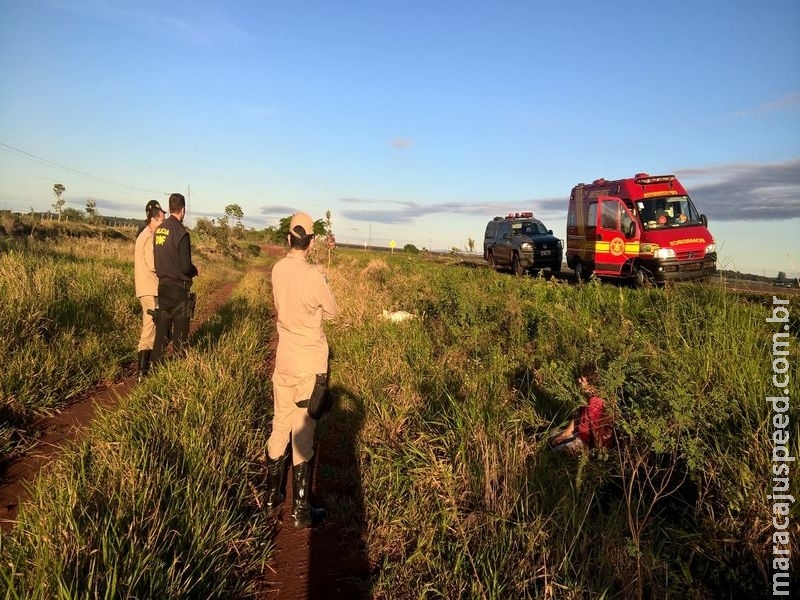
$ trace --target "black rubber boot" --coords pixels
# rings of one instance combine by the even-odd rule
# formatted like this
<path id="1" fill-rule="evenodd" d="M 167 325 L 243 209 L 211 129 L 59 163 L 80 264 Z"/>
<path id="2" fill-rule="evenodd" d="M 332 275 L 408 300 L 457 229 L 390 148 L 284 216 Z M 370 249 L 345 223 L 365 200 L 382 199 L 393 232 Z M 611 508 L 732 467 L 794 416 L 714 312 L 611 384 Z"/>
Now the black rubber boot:
<path id="1" fill-rule="evenodd" d="M 267 498 L 265 503 L 265 507 L 268 512 L 273 512 L 282 505 L 285 498 L 284 477 L 286 472 L 285 467 L 286 461 L 288 454 L 285 454 L 275 460 L 268 457 L 267 464 L 266 478 Z"/>
<path id="2" fill-rule="evenodd" d="M 138 353 L 138 382 L 142 382 L 149 372 L 150 364 L 151 350 L 140 350 Z"/>
<path id="3" fill-rule="evenodd" d="M 295 527 L 300 528 L 310 527 L 321 523 L 327 515 L 324 509 L 311 506 L 309 497 L 310 495 L 311 466 L 309 462 L 304 462 L 293 466 L 293 510 L 292 514 Z"/>

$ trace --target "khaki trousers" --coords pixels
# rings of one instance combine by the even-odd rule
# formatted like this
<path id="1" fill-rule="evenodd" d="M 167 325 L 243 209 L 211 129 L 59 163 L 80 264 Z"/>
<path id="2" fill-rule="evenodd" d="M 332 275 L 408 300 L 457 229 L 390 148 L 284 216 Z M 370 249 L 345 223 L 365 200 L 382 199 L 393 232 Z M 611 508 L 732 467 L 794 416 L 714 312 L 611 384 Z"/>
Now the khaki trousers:
<path id="1" fill-rule="evenodd" d="M 314 453 L 313 445 L 316 421 L 309 416 L 306 408 L 300 408 L 296 406 L 296 402 L 309 399 L 315 383 L 315 375 L 313 374 L 306 379 L 301 380 L 299 384 L 292 386 L 287 386 L 276 383 L 273 376 L 274 414 L 272 425 L 272 432 L 267 443 L 269 458 L 274 460 L 282 456 L 290 440 L 292 444 L 292 461 L 294 465 L 310 461 Z"/>
<path id="2" fill-rule="evenodd" d="M 139 341 L 137 351 L 146 350 L 152 350 L 155 338 L 155 322 L 153 316 L 146 311 L 155 309 L 155 296 L 142 296 L 139 298 L 142 308 L 142 327 Z"/>

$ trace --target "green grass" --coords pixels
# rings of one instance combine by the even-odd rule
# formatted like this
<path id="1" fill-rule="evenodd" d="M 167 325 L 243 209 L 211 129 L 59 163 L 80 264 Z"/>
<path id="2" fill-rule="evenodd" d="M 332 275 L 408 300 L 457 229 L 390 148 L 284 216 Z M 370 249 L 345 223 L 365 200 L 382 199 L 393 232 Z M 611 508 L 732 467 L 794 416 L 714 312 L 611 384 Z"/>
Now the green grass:
<path id="1" fill-rule="evenodd" d="M 371 560 L 381 566 L 375 597 L 503 598 L 598 595 L 613 597 L 688 595 L 724 597 L 735 590 L 764 595 L 767 585 L 761 574 L 770 567 L 764 523 L 771 512 L 763 491 L 770 472 L 766 396 L 771 376 L 771 336 L 765 307 L 708 286 L 691 285 L 636 291 L 605 284 L 575 286 L 417 260 L 352 253 L 340 257 L 330 276 L 345 314 L 330 336 L 334 354 L 333 379 L 363 404 L 362 462 L 368 546 Z M 545 432 L 565 421 L 583 401 L 575 381 L 584 368 L 598 369 L 603 395 L 617 406 L 617 430 L 625 450 L 600 453 L 589 461 L 569 462 L 547 453 Z M 381 308 L 413 311 L 422 318 L 398 326 L 379 320 Z"/>
<path id="2" fill-rule="evenodd" d="M 269 337 L 272 325 L 263 298 L 265 282 L 259 274 L 248 275 L 224 310 L 216 331 L 190 350 L 186 361 L 171 363 L 139 387 L 114 410 L 101 416 L 81 443 L 63 454 L 36 480 L 30 501 L 21 507 L 18 527 L 8 536 L 0 537 L 7 598 L 233 598 L 247 596 L 272 551 L 271 532 L 274 525 L 259 507 L 260 464 L 265 448 L 271 406 L 264 340 Z"/>
<path id="3" fill-rule="evenodd" d="M 733 295 L 718 287 L 691 285 L 641 291 L 597 283 L 575 286 L 552 280 L 519 278 L 420 255 L 387 255 L 338 249 L 328 275 L 343 314 L 327 328 L 332 351 L 332 381 L 339 403 L 321 423 L 317 435 L 342 453 L 319 466 L 331 518 L 346 527 L 358 527 L 375 576 L 370 583 L 373 598 L 508 598 L 767 597 L 771 554 L 771 506 L 765 497 L 771 469 L 771 415 L 764 397 L 771 392 L 772 328 L 766 322 L 770 300 Z M 247 274 L 233 299 L 202 331 L 186 362 L 173 365 L 98 423 L 89 437 L 42 475 L 14 533 L 1 538 L 3 573 L 12 590 L 7 597 L 243 597 L 271 551 L 269 523 L 258 510 L 258 476 L 271 416 L 268 337 L 273 334 L 269 289 L 261 274 Z M 584 402 L 575 379 L 586 368 L 598 369 L 600 391 L 614 409 L 619 446 L 573 460 L 550 453 L 545 440 Z M 413 311 L 419 318 L 396 325 L 380 319 L 381 309 Z M 798 364 L 799 304 L 792 299 L 792 365 Z M 792 424 L 800 417 L 796 407 L 789 412 Z"/>
<path id="4" fill-rule="evenodd" d="M 38 418 L 68 404 L 95 386 L 119 379 L 126 364 L 134 361 L 141 320 L 141 307 L 135 295 L 133 279 L 133 240 L 110 240 L 106 238 L 68 238 L 42 243 L 26 238 L 10 240 L 0 248 L 0 429 L 0 460 L 24 449 L 36 432 L 33 425 Z M 208 299 L 207 288 L 241 276 L 223 262 L 202 260 L 203 276 L 198 283 L 199 311 Z"/>

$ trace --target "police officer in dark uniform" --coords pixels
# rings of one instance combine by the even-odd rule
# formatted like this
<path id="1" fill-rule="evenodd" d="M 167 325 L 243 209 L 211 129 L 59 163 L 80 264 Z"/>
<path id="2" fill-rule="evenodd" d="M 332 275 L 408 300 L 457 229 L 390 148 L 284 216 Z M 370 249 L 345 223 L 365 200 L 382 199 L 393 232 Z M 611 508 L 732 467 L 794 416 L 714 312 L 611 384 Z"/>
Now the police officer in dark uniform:
<path id="1" fill-rule="evenodd" d="M 190 291 L 193 277 L 197 276 L 199 270 L 192 264 L 189 234 L 183 224 L 186 210 L 185 198 L 182 194 L 174 193 L 169 196 L 169 215 L 155 231 L 154 240 L 154 258 L 156 274 L 158 278 L 158 307 L 156 323 L 156 335 L 151 360 L 155 366 L 162 363 L 170 338 L 174 343 L 175 356 L 184 357 L 188 342 L 189 326 L 193 310 L 194 295 Z"/>

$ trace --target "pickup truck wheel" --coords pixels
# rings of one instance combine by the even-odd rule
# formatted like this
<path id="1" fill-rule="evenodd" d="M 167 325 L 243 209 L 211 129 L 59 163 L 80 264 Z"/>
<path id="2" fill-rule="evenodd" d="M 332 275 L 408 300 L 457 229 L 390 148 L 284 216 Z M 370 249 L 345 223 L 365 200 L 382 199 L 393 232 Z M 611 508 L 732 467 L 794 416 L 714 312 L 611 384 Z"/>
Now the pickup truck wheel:
<path id="1" fill-rule="evenodd" d="M 512 257 L 512 273 L 517 276 L 522 276 L 524 273 L 524 269 L 521 267 L 518 254 L 514 253 Z"/>

